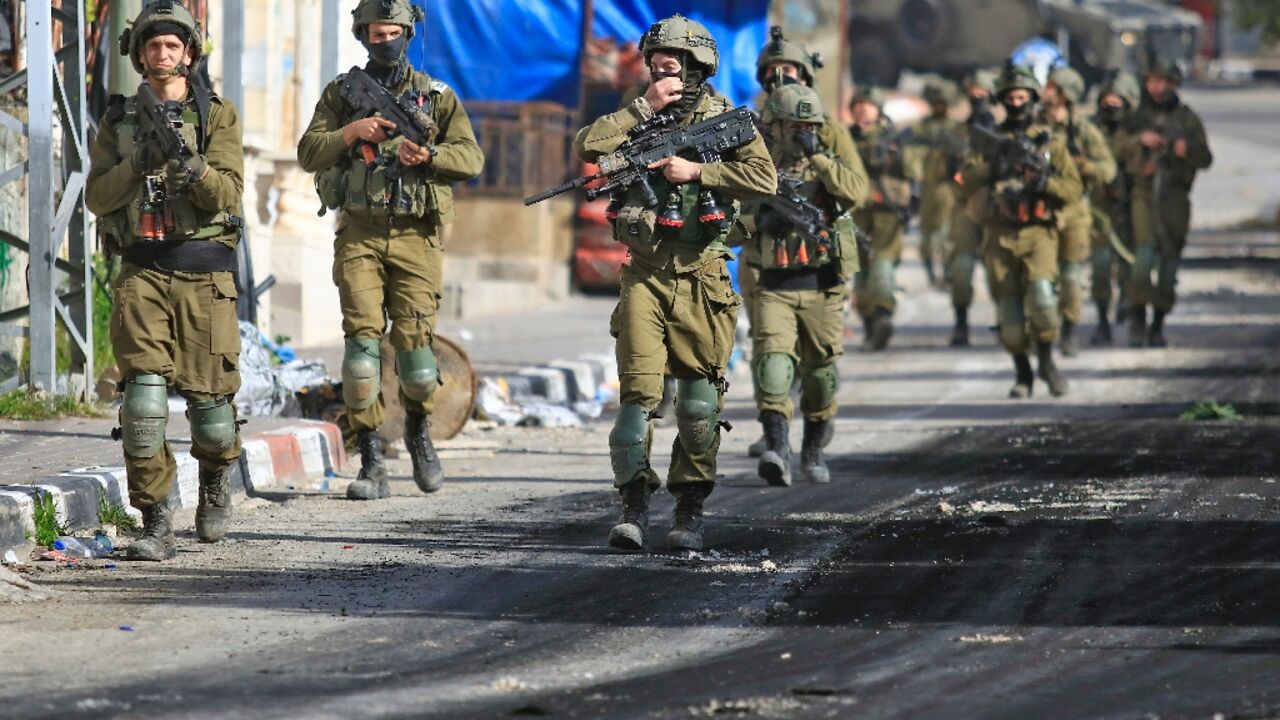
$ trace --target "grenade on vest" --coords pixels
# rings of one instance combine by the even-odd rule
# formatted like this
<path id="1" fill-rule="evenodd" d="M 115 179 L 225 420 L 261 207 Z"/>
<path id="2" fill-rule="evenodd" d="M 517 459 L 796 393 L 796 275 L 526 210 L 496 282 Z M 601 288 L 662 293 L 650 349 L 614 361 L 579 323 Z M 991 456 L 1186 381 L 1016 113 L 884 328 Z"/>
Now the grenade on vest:
<path id="1" fill-rule="evenodd" d="M 708 189 L 703 189 L 699 196 L 699 219 L 701 223 L 708 225 L 717 231 L 722 231 L 726 220 L 726 213 L 718 204 L 712 192 Z"/>
<path id="2" fill-rule="evenodd" d="M 147 176 L 144 182 L 145 196 L 142 202 L 140 222 L 140 234 L 144 241 L 151 242 L 164 242 L 166 238 L 166 232 L 174 230 L 175 224 L 171 209 L 166 201 L 166 196 L 162 180 L 159 176 Z"/>
<path id="3" fill-rule="evenodd" d="M 667 203 L 663 211 L 656 220 L 657 224 L 675 234 L 684 226 L 685 220 L 682 209 L 682 200 L 679 192 L 671 192 L 668 197 Z"/>
<path id="4" fill-rule="evenodd" d="M 775 265 L 780 268 L 784 268 L 789 267 L 790 263 L 785 239 L 780 236 L 775 236 L 774 241 Z"/>

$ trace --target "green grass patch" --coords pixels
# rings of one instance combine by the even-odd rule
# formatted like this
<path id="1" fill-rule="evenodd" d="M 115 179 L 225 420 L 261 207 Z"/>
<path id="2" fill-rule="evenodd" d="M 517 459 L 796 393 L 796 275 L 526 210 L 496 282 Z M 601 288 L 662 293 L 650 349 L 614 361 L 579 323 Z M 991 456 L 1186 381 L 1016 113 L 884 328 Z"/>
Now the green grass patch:
<path id="1" fill-rule="evenodd" d="M 121 504 L 111 502 L 107 497 L 106 493 L 99 490 L 99 507 L 98 518 L 100 523 L 104 525 L 115 525 L 119 530 L 134 531 L 139 528 L 136 519 L 128 514 L 126 508 Z"/>
<path id="2" fill-rule="evenodd" d="M 60 536 L 68 534 L 68 529 L 58 521 L 56 505 L 52 494 L 44 493 L 38 496 L 33 507 L 33 513 L 35 530 L 32 536 L 35 542 L 42 546 L 51 546 Z"/>
<path id="3" fill-rule="evenodd" d="M 26 421 L 55 419 L 65 417 L 103 417 L 107 414 L 103 407 L 95 403 L 85 403 L 71 396 L 56 395 L 19 389 L 0 396 L 0 418 Z"/>
<path id="4" fill-rule="evenodd" d="M 1220 420 L 1229 422 L 1238 420 L 1242 417 L 1232 404 L 1228 403 L 1220 404 L 1216 401 L 1198 402 L 1180 415 L 1180 419 L 1187 422 Z"/>

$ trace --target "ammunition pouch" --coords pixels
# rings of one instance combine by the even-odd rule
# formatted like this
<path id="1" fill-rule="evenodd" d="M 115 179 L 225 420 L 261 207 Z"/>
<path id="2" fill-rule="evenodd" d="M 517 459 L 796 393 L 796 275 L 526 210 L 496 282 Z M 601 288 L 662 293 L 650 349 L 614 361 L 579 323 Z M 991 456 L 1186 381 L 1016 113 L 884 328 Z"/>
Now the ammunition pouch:
<path id="1" fill-rule="evenodd" d="M 1031 225 L 1052 225 L 1055 221 L 1055 214 L 1047 199 L 1043 196 L 1034 192 L 1020 180 L 1005 180 L 997 183 L 990 197 L 991 205 L 990 216 L 1003 224 L 1020 227 Z"/>

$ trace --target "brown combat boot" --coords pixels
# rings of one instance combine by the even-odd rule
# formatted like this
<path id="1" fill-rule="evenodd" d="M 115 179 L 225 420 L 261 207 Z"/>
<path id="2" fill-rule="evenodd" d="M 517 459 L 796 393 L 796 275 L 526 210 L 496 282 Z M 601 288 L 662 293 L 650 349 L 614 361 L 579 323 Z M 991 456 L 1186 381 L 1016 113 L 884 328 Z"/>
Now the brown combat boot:
<path id="1" fill-rule="evenodd" d="M 127 547 L 126 559 L 138 561 L 160 561 L 174 558 L 176 554 L 176 541 L 172 527 L 172 512 L 167 504 L 162 503 L 142 509 L 143 527 L 142 535 Z"/>

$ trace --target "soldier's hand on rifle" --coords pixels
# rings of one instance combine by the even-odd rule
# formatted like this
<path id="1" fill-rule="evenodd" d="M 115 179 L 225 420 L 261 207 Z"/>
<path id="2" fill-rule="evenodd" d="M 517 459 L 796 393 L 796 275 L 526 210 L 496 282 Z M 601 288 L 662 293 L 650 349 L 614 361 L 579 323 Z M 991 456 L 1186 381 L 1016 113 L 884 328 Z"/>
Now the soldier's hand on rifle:
<path id="1" fill-rule="evenodd" d="M 139 142 L 135 146 L 129 159 L 134 172 L 141 176 L 164 166 L 166 159 L 157 144 L 149 142 Z"/>
<path id="2" fill-rule="evenodd" d="M 651 106 L 655 112 L 660 111 L 670 104 L 681 99 L 683 95 L 683 82 L 677 77 L 664 77 L 651 84 L 644 95 L 645 99 Z"/>
<path id="3" fill-rule="evenodd" d="M 167 190 L 171 192 L 178 192 L 201 180 L 209 172 L 209 166 L 203 156 L 194 155 L 184 160 L 176 158 L 170 160 L 165 164 L 164 183 Z"/>
<path id="4" fill-rule="evenodd" d="M 1165 146 L 1165 139 L 1160 133 L 1149 130 L 1145 130 L 1140 135 L 1140 141 L 1143 146 L 1149 149 L 1157 149 Z"/>
<path id="5" fill-rule="evenodd" d="M 1186 139 L 1180 138 L 1173 142 L 1173 151 L 1176 156 L 1182 159 L 1186 159 L 1188 151 L 1188 145 Z"/>
<path id="6" fill-rule="evenodd" d="M 652 163 L 648 166 L 650 170 L 662 169 L 666 180 L 674 184 L 684 184 L 700 180 L 702 168 L 701 164 L 680 157 L 672 156 Z"/>
<path id="7" fill-rule="evenodd" d="M 400 144 L 398 155 L 400 163 L 406 167 L 410 167 L 425 163 L 429 163 L 435 155 L 429 146 L 420 146 L 407 139 Z"/>
<path id="8" fill-rule="evenodd" d="M 388 131 L 396 129 L 396 123 L 381 117 L 371 117 L 354 121 L 343 127 L 342 132 L 344 143 L 349 147 L 359 140 L 375 144 L 383 142 L 388 138 Z"/>

